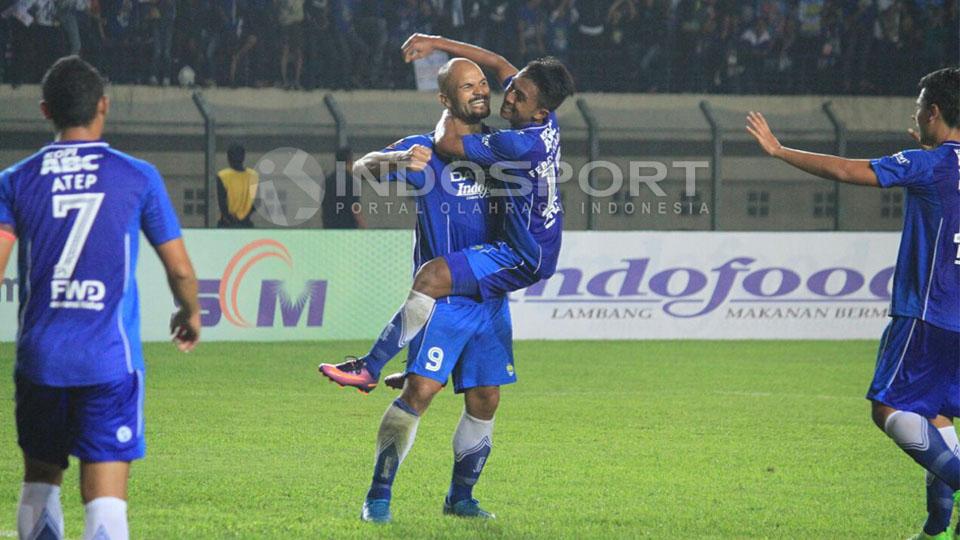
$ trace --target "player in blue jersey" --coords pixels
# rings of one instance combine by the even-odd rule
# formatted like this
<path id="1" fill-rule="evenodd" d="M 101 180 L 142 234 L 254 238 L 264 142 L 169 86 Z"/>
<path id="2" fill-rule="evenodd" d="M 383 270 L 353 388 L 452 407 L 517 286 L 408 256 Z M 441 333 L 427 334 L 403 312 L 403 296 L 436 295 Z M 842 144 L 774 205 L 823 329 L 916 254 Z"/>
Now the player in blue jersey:
<path id="1" fill-rule="evenodd" d="M 193 349 L 200 332 L 197 281 L 181 237 L 181 231 L 161 177 L 152 165 L 110 148 L 101 138 L 109 105 L 100 76 L 90 65 L 75 56 L 58 60 L 43 77 L 41 109 L 56 129 L 56 142 L 0 173 L 0 279 L 14 244 L 18 244 L 19 324 L 16 342 L 15 392 L 18 441 L 23 451 L 25 471 L 16 524 L 20 539 L 63 539 L 64 529 L 59 493 L 69 454 L 80 459 L 80 489 L 85 508 L 84 539 L 127 540 L 126 497 L 130 462 L 144 457 L 144 363 L 139 332 L 140 322 L 135 274 L 140 230 L 154 246 L 166 270 L 173 295 L 181 307 L 171 320 L 174 341 L 183 352 Z"/>
<path id="2" fill-rule="evenodd" d="M 960 413 L 960 231 L 960 69 L 950 68 L 932 72 L 920 80 L 913 135 L 925 149 L 907 150 L 875 160 L 856 160 L 804 152 L 783 147 L 772 133 L 761 113 L 749 113 L 747 128 L 765 152 L 807 172 L 836 181 L 885 188 L 900 187 L 906 190 L 904 225 L 894 277 L 891 320 L 882 337 L 874 378 L 866 397 L 872 401 L 872 419 L 897 445 L 927 470 L 927 521 L 915 539 L 948 539 L 954 493 L 960 493 L 960 448 L 953 421 Z"/>
<path id="3" fill-rule="evenodd" d="M 502 56 L 478 47 L 437 36 L 415 34 L 404 43 L 403 52 L 407 62 L 429 56 L 435 49 L 468 59 L 492 71 L 506 90 L 499 114 L 510 122 L 512 129 L 486 133 L 464 131 L 463 121 L 450 109 L 445 111 L 434 134 L 434 150 L 448 159 L 464 159 L 492 171 L 484 185 L 497 192 L 495 211 L 500 221 L 494 238 L 453 253 L 442 254 L 419 267 L 408 299 L 384 330 L 368 355 L 330 368 L 329 373 L 340 382 L 368 391 L 376 385 L 383 366 L 428 324 L 435 300 L 451 295 L 497 298 L 511 291 L 524 288 L 551 276 L 556 268 L 561 242 L 563 216 L 556 184 L 560 159 L 560 133 L 555 111 L 573 91 L 573 81 L 565 67 L 554 59 L 534 60 L 520 71 Z"/>
<path id="4" fill-rule="evenodd" d="M 452 377 L 455 391 L 464 394 L 465 407 L 454 436 L 454 467 L 449 491 L 444 503 L 444 513 L 467 517 L 489 518 L 494 517 L 479 506 L 472 493 L 491 451 L 494 416 L 499 403 L 499 386 L 514 382 L 511 323 L 507 298 L 503 295 L 484 298 L 450 295 L 432 305 L 422 316 L 429 317 L 429 325 L 410 342 L 406 381 L 401 396 L 388 407 L 379 426 L 373 479 L 360 514 L 363 521 L 390 522 L 391 489 L 398 468 L 413 444 L 419 420 L 448 379 Z M 414 263 L 416 270 L 435 258 L 457 253 L 468 247 L 493 240 L 500 218 L 490 214 L 488 189 L 477 181 L 477 168 L 447 160 L 432 152 L 433 134 L 409 136 L 378 152 L 371 152 L 355 163 L 355 175 L 406 183 L 416 189 L 417 218 Z M 472 61 L 460 58 L 449 61 L 439 72 L 440 103 L 459 120 L 457 128 L 464 133 L 484 131 L 481 121 L 489 115 L 489 88 L 482 70 Z M 342 385 L 356 385 L 369 392 L 378 380 L 356 379 L 360 360 L 353 358 L 340 365 L 321 364 L 321 373 Z M 400 339 L 404 326 L 412 323 L 401 314 L 396 327 L 388 330 L 392 340 Z M 370 356 L 383 355 L 376 345 Z"/>

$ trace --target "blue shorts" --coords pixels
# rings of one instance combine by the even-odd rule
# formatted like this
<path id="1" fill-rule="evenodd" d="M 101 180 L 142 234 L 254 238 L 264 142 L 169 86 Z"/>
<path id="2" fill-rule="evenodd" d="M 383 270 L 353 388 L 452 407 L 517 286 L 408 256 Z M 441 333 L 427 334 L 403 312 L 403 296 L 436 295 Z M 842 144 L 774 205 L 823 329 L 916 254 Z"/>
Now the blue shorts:
<path id="1" fill-rule="evenodd" d="M 432 316 L 425 328 L 410 344 L 406 372 L 420 375 L 445 384 L 452 374 L 455 392 L 460 393 L 471 388 L 483 386 L 500 386 L 516 382 L 512 344 L 512 327 L 507 299 L 504 297 L 480 303 L 456 298 L 449 303 L 443 300 L 437 302 Z"/>
<path id="2" fill-rule="evenodd" d="M 144 376 L 139 370 L 116 382 L 80 387 L 55 387 L 36 384 L 19 375 L 15 375 L 16 422 L 18 433 L 18 443 L 27 457 L 64 468 L 68 467 L 68 455 L 73 455 L 85 462 L 130 461 L 143 458 L 146 453 L 143 426 Z"/>
<path id="3" fill-rule="evenodd" d="M 504 242 L 498 242 L 494 244 L 481 244 L 456 252 L 444 255 L 451 272 L 453 294 L 471 297 L 478 297 L 485 300 L 499 298 L 510 292 L 522 289 L 540 281 L 541 277 L 537 273 L 516 251 Z"/>
<path id="4" fill-rule="evenodd" d="M 898 410 L 910 411 L 928 418 L 940 415 L 951 417 L 960 417 L 960 333 L 942 329 L 919 319 L 903 317 L 894 317 L 885 330 L 882 338 L 873 382 L 867 394 L 867 398 Z"/>

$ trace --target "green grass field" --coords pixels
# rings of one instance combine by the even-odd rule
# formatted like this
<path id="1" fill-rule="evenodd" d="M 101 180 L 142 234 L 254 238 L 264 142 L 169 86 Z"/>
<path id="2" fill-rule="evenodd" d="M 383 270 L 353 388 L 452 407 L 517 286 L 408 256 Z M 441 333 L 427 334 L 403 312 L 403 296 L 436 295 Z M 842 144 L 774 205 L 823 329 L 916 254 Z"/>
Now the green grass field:
<path id="1" fill-rule="evenodd" d="M 924 516 L 923 472 L 872 425 L 863 395 L 871 377 L 876 345 L 872 342 L 518 342 L 516 348 L 519 383 L 504 389 L 491 458 L 475 494 L 499 519 L 481 524 L 440 515 L 452 463 L 451 439 L 463 402 L 448 389 L 440 394 L 420 425 L 416 444 L 400 470 L 394 490 L 394 524 L 377 528 L 357 520 L 372 469 L 374 439 L 380 416 L 396 394 L 383 386 L 367 397 L 320 380 L 315 365 L 361 349 L 360 342 L 255 344 L 205 343 L 187 356 L 162 343 L 147 345 L 147 459 L 133 466 L 129 512 L 133 537 L 162 539 L 395 537 L 400 538 L 846 538 L 901 539 L 918 531 Z M 12 535 L 22 468 L 14 430 L 11 376 L 0 377 L 0 509 L 0 536 Z M 68 470 L 64 502 L 68 537 L 79 538 L 83 522 L 75 464 Z M 0 372 L 11 373 L 12 346 L 0 345 Z"/>

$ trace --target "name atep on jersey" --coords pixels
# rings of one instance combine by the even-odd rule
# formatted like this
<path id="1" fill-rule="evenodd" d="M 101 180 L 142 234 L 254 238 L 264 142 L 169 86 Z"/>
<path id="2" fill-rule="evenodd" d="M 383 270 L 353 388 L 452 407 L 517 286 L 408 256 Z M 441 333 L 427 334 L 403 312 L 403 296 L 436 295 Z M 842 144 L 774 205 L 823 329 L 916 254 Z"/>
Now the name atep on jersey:
<path id="1" fill-rule="evenodd" d="M 65 142 L 51 144 L 36 154 L 0 173 L 0 223 L 12 226 L 18 239 L 19 327 L 17 338 L 17 373 L 38 384 L 53 386 L 82 386 L 107 383 L 143 369 L 138 302 L 135 275 L 140 230 L 154 247 L 180 237 L 181 231 L 161 177 L 153 165 L 116 151 L 103 142 Z"/>
<path id="2" fill-rule="evenodd" d="M 64 250 L 54 269 L 54 277 L 51 283 L 51 299 L 48 307 L 55 309 L 90 309 L 99 311 L 104 308 L 103 300 L 106 295 L 106 285 L 100 280 L 71 280 L 79 254 L 78 247 L 85 245 L 93 220 L 98 213 L 104 197 L 104 193 L 89 193 L 85 196 L 52 195 L 54 218 L 65 218 L 71 209 L 76 209 L 78 213 Z M 40 176 L 55 175 L 51 189 L 52 194 L 90 190 L 97 182 L 98 161 L 104 154 L 79 155 L 79 148 L 61 148 L 44 154 Z"/>

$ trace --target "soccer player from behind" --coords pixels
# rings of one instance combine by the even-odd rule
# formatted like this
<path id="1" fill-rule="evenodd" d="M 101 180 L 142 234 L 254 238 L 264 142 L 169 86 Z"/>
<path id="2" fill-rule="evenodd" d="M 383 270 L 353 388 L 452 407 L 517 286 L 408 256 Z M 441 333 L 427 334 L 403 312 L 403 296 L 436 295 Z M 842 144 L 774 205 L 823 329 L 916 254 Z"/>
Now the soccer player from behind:
<path id="1" fill-rule="evenodd" d="M 563 215 L 556 183 L 560 165 L 560 130 L 555 111 L 574 90 L 573 80 L 567 69 L 556 59 L 548 58 L 531 61 L 520 71 L 502 56 L 475 46 L 437 36 L 414 34 L 403 45 L 404 58 L 408 62 L 428 56 L 437 50 L 468 59 L 493 72 L 505 90 L 500 116 L 510 122 L 511 129 L 488 133 L 464 133 L 461 119 L 445 110 L 434 134 L 434 151 L 449 159 L 464 160 L 499 171 L 498 183 L 487 180 L 487 186 L 497 191 L 497 212 L 502 222 L 494 240 L 435 258 L 419 268 L 407 299 L 385 328 L 367 355 L 335 365 L 325 364 L 322 372 L 335 381 L 367 391 L 376 386 L 383 366 L 420 332 L 428 322 L 437 300 L 450 295 L 477 296 L 481 298 L 497 298 L 550 277 L 555 271 L 561 245 Z"/>
<path id="2" fill-rule="evenodd" d="M 884 188 L 901 187 L 907 192 L 903 230 L 893 282 L 892 318 L 881 339 L 874 378 L 866 397 L 872 402 L 872 419 L 901 449 L 927 470 L 927 518 L 922 531 L 913 539 L 950 539 L 949 527 L 954 495 L 960 488 L 960 447 L 952 419 L 960 414 L 960 232 L 960 69 L 948 68 L 933 72 L 920 79 L 915 122 L 917 129 L 911 132 L 924 149 L 907 150 L 875 160 L 855 160 L 800 151 L 781 146 L 761 113 L 749 113 L 747 129 L 766 153 L 809 173 L 839 182 Z"/>
<path id="3" fill-rule="evenodd" d="M 56 140 L 33 155 L 0 173 L 0 278 L 15 243 L 18 247 L 19 321 L 16 342 L 15 393 L 18 440 L 24 455 L 25 471 L 17 518 L 20 539 L 63 539 L 64 526 L 59 494 L 69 454 L 80 459 L 80 489 L 85 508 L 84 539 L 126 540 L 128 536 L 126 497 L 130 462 L 144 457 L 144 365 L 135 274 L 140 230 L 160 255 L 172 292 L 180 307 L 170 322 L 173 340 L 181 351 L 190 351 L 199 339 L 200 323 L 195 274 L 181 238 L 181 231 L 159 172 L 150 164 L 115 150 L 101 140 L 109 104 L 101 77 L 94 68 L 76 56 L 59 59 L 43 77 L 41 110 L 56 130 Z"/>
<path id="4" fill-rule="evenodd" d="M 407 378 L 402 395 L 387 408 L 379 427 L 373 478 L 361 511 L 362 520 L 383 523 L 391 520 L 390 506 L 392 486 L 397 470 L 412 446 L 419 421 L 436 394 L 451 377 L 455 392 L 464 394 L 465 407 L 454 436 L 455 462 L 449 491 L 443 507 L 445 513 L 464 517 L 490 518 L 471 494 L 490 453 L 495 412 L 499 403 L 499 386 L 515 382 L 512 349 L 512 332 L 506 295 L 485 299 L 449 295 L 435 304 L 429 326 L 410 343 Z M 432 134 L 408 136 L 381 151 L 369 153 L 355 163 L 356 176 L 373 176 L 382 181 L 404 182 L 416 189 L 417 221 L 415 232 L 414 268 L 418 268 L 432 259 L 455 253 L 467 247 L 492 240 L 498 217 L 490 215 L 488 192 L 469 165 L 445 161 L 432 151 Z M 438 73 L 439 98 L 445 108 L 461 120 L 458 129 L 478 133 L 485 129 L 481 121 L 489 115 L 489 85 L 480 67 L 460 57 L 449 61 Z M 332 366 L 325 364 L 320 367 L 325 376 Z"/>

